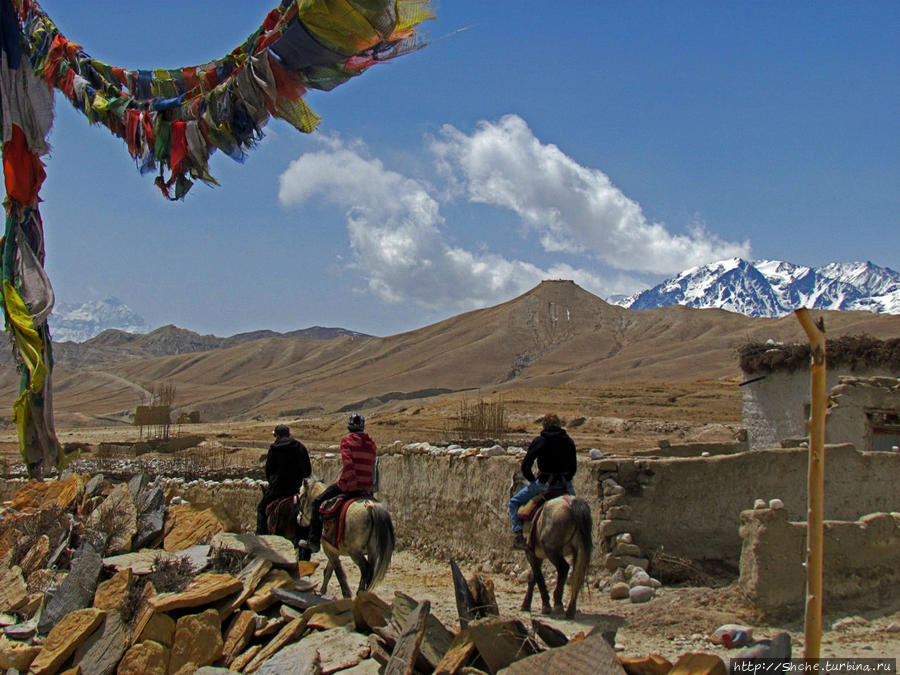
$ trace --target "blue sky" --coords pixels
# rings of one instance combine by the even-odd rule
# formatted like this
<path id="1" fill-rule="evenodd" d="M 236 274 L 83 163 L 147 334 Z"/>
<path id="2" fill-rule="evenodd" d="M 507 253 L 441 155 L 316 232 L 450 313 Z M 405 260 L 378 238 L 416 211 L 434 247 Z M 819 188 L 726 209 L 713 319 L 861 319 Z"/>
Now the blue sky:
<path id="1" fill-rule="evenodd" d="M 273 119 L 260 146 L 241 165 L 218 153 L 209 164 L 221 187 L 195 186 L 183 202 L 167 203 L 149 177 L 139 175 L 122 142 L 102 127 L 93 127 L 58 93 L 42 208 L 49 274 L 59 302 L 74 303 L 116 296 L 154 326 L 169 324 L 222 336 L 263 328 L 284 331 L 315 325 L 338 326 L 378 335 L 398 334 L 463 311 L 507 301 L 545 278 L 571 278 L 599 296 L 638 291 L 688 267 L 735 255 L 810 265 L 865 260 L 900 271 L 900 48 L 900 2 L 633 2 L 447 0 L 435 5 L 437 19 L 423 25 L 430 43 L 423 50 L 371 69 L 330 92 L 310 92 L 306 100 L 321 117 L 320 129 L 309 136 Z M 43 0 L 42 5 L 66 36 L 101 61 L 127 68 L 177 67 L 202 63 L 227 53 L 258 26 L 276 0 L 91 0 Z"/>

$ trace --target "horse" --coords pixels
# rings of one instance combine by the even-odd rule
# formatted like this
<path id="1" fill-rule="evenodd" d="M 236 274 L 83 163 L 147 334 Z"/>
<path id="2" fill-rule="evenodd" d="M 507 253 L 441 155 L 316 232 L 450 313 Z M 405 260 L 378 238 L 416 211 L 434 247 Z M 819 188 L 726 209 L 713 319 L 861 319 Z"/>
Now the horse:
<path id="1" fill-rule="evenodd" d="M 312 553 L 307 549 L 298 546 L 299 540 L 308 537 L 308 529 L 301 526 L 299 522 L 298 495 L 285 497 L 272 502 L 267 509 L 267 517 L 268 533 L 279 535 L 291 541 L 298 553 L 298 559 L 308 561 Z"/>
<path id="2" fill-rule="evenodd" d="M 343 595 L 346 599 L 352 596 L 340 559 L 341 556 L 349 556 L 360 570 L 359 591 L 372 589 L 383 579 L 389 567 L 395 544 L 395 535 L 391 518 L 386 508 L 373 499 L 359 498 L 347 508 L 343 535 L 337 549 L 323 538 L 320 545 L 328 560 L 320 593 L 325 593 L 333 571 L 336 575 Z M 299 522 L 301 526 L 309 527 L 312 502 L 328 486 L 323 482 L 308 478 L 303 481 L 298 497 L 300 512 Z"/>
<path id="3" fill-rule="evenodd" d="M 544 560 L 548 560 L 556 567 L 557 573 L 553 610 L 559 612 L 563 610 L 562 599 L 564 588 L 570 569 L 566 556 L 572 556 L 570 600 L 565 610 L 566 618 L 571 619 L 575 617 L 577 597 L 585 581 L 586 573 L 592 551 L 592 518 L 589 505 L 585 500 L 567 495 L 563 495 L 547 500 L 536 517 L 525 525 L 528 546 L 525 551 L 530 567 L 526 595 L 522 605 L 522 611 L 530 611 L 535 583 L 541 595 L 543 614 L 551 614 L 551 609 L 547 587 L 541 568 Z"/>

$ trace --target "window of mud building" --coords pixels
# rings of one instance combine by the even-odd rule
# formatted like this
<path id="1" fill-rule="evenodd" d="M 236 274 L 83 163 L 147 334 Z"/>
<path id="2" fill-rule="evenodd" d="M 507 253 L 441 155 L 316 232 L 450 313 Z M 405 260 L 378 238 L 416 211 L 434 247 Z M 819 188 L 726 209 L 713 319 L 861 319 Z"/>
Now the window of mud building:
<path id="1" fill-rule="evenodd" d="M 874 410 L 866 412 L 871 442 L 871 450 L 878 451 L 891 451 L 900 447 L 900 410 Z"/>

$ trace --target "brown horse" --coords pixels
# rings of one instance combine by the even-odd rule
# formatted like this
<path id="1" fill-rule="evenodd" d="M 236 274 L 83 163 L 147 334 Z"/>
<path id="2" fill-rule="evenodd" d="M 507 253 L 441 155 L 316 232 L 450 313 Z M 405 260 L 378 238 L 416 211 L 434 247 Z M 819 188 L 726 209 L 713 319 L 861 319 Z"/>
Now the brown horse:
<path id="1" fill-rule="evenodd" d="M 348 599 L 352 595 L 339 556 L 349 556 L 360 570 L 360 580 L 358 590 L 370 590 L 382 580 L 389 567 L 395 543 L 395 535 L 390 514 L 381 504 L 371 499 L 358 499 L 347 508 L 343 536 L 337 549 L 326 540 L 322 540 L 322 549 L 328 559 L 320 592 L 325 594 L 332 572 L 336 573 L 343 596 Z M 305 479 L 299 493 L 300 525 L 309 527 L 312 501 L 328 487 L 325 483 L 311 479 Z"/>
<path id="2" fill-rule="evenodd" d="M 308 537 L 308 527 L 302 527 L 299 523 L 299 514 L 298 495 L 292 497 L 286 497 L 273 502 L 267 510 L 267 516 L 268 532 L 287 538 L 298 550 L 298 560 L 310 560 L 311 552 L 306 548 L 298 547 L 299 540 Z"/>
<path id="3" fill-rule="evenodd" d="M 580 498 L 565 495 L 547 500 L 535 519 L 526 524 L 526 540 L 534 543 L 525 550 L 531 568 L 526 595 L 522 605 L 522 611 L 530 611 L 534 588 L 536 583 L 541 595 L 543 615 L 551 613 L 548 591 L 541 568 L 544 559 L 550 560 L 557 569 L 557 582 L 554 594 L 553 611 L 563 611 L 562 596 L 570 568 L 565 556 L 572 556 L 572 569 L 570 600 L 564 612 L 569 620 L 575 617 L 577 597 L 585 581 L 586 573 L 592 550 L 592 517 L 588 503 Z"/>

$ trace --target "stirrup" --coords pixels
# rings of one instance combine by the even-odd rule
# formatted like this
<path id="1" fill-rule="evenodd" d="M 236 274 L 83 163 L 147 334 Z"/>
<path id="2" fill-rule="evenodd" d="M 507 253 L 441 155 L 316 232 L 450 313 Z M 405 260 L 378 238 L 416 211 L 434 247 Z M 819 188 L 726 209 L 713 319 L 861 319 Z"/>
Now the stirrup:
<path id="1" fill-rule="evenodd" d="M 320 542 L 316 541 L 308 540 L 299 540 L 297 545 L 308 550 L 312 552 L 318 552 L 320 549 Z"/>
<path id="2" fill-rule="evenodd" d="M 523 550 L 527 550 L 527 543 L 522 532 L 516 532 L 514 538 L 512 545 L 512 549 Z"/>

